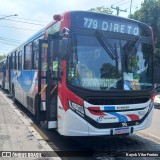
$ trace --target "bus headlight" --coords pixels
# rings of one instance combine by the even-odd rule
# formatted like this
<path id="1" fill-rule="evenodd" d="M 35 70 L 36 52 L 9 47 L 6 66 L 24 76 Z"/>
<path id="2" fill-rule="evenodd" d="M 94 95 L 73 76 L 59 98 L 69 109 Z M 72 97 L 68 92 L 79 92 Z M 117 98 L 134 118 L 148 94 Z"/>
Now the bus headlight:
<path id="1" fill-rule="evenodd" d="M 73 102 L 69 101 L 69 107 L 75 112 L 79 114 L 84 117 L 84 107 Z"/>

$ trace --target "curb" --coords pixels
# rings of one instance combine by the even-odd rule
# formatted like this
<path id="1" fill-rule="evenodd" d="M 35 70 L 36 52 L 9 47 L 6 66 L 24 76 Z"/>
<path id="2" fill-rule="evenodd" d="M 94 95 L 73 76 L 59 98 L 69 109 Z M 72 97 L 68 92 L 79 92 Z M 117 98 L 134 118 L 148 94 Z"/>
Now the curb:
<path id="1" fill-rule="evenodd" d="M 27 120 L 28 119 L 24 117 L 17 108 L 17 107 L 13 105 L 13 101 L 7 98 L 2 92 L 3 91 L 0 91 L 0 95 L 4 98 L 12 109 L 17 115 L 21 120 L 30 132 L 34 137 L 36 140 L 37 138 L 38 143 L 42 146 L 45 151 L 50 151 L 54 152 L 54 151 L 42 137 L 32 126 L 31 123 Z M 58 157 L 48 157 L 51 158 L 54 160 L 61 160 L 61 158 L 57 156 Z"/>

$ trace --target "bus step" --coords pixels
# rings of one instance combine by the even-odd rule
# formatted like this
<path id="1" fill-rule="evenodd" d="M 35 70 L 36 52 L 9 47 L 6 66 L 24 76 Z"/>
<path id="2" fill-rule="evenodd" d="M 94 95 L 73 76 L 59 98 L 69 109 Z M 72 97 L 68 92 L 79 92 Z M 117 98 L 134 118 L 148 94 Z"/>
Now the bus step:
<path id="1" fill-rule="evenodd" d="M 40 121 L 40 126 L 44 129 L 56 129 L 57 127 L 57 121 Z M 47 122 L 48 122 L 48 123 L 47 124 Z"/>
<path id="2" fill-rule="evenodd" d="M 53 129 L 57 128 L 57 121 L 48 121 L 48 129 Z"/>

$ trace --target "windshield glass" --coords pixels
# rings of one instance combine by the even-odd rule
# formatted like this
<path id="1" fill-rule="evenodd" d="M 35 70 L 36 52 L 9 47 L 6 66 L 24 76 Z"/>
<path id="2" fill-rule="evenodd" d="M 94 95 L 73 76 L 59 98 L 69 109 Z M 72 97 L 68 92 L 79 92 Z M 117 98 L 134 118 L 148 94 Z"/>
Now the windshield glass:
<path id="1" fill-rule="evenodd" d="M 69 82 L 77 86 L 89 89 L 98 90 L 139 90 L 146 89 L 152 86 L 152 45 L 143 43 L 139 40 L 122 40 L 118 39 L 106 38 L 107 43 L 101 43 L 100 39 L 95 36 L 77 35 L 76 40 L 76 44 L 73 48 L 72 54 L 69 59 L 69 63 L 68 78 Z M 103 39 L 104 42 L 104 36 Z"/>

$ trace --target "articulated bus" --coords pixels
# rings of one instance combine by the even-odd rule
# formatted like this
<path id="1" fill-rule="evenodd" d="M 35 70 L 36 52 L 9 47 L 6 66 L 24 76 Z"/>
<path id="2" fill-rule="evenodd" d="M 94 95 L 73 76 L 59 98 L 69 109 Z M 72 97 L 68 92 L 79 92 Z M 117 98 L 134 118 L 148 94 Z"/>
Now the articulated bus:
<path id="1" fill-rule="evenodd" d="M 153 36 L 152 29 L 146 24 L 130 19 L 110 15 L 91 12 L 77 11 L 70 11 L 63 14 L 53 16 L 53 21 L 47 26 L 21 45 L 7 55 L 6 64 L 5 88 L 13 95 L 13 101 L 18 101 L 26 107 L 31 112 L 35 115 L 37 121 L 41 122 L 49 128 L 55 128 L 61 135 L 70 136 L 89 136 L 112 135 L 122 135 L 131 134 L 136 131 L 144 129 L 150 126 L 153 112 L 153 93 L 154 89 L 153 80 Z"/>

